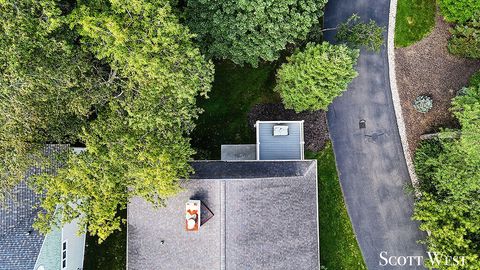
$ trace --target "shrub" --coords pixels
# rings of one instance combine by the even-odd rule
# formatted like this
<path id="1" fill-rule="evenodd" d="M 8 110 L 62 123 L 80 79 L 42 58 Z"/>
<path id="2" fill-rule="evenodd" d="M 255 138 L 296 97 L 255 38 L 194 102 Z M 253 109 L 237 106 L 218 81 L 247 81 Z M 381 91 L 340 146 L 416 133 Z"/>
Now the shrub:
<path id="1" fill-rule="evenodd" d="M 433 101 L 431 97 L 427 96 L 419 96 L 414 100 L 413 105 L 413 107 L 419 112 L 423 113 L 427 113 L 433 106 Z"/>
<path id="2" fill-rule="evenodd" d="M 465 267 L 454 267 L 443 264 L 434 266 L 429 264 L 427 268 L 444 269 L 480 269 L 480 262 L 479 258 L 480 250 L 479 240 L 480 232 L 480 143 L 480 101 L 480 85 L 466 87 L 464 95 L 454 98 L 451 109 L 461 125 L 461 134 L 459 138 L 453 138 L 449 136 L 439 136 L 438 145 L 434 142 L 427 142 L 421 145 L 417 151 L 415 159 L 415 165 L 420 181 L 428 181 L 428 185 L 421 185 L 422 196 L 415 204 L 413 219 L 421 221 L 420 230 L 430 232 L 425 241 L 428 250 L 433 250 L 446 256 L 454 256 L 460 254 L 465 257 Z"/>
<path id="3" fill-rule="evenodd" d="M 478 71 L 472 75 L 469 81 L 469 86 L 480 86 L 480 70 Z"/>
<path id="4" fill-rule="evenodd" d="M 360 52 L 356 49 L 352 49 L 344 45 L 333 45 L 326 42 L 320 44 L 316 44 L 308 43 L 304 51 L 298 51 L 288 58 L 288 62 L 282 65 L 277 74 L 277 85 L 274 90 L 279 93 L 286 108 L 293 109 L 297 112 L 309 110 L 315 110 L 326 109 L 329 104 L 346 89 L 348 85 L 357 75 L 354 67 Z"/>
<path id="5" fill-rule="evenodd" d="M 428 160 L 437 158 L 443 151 L 442 145 L 438 139 L 431 139 L 429 140 L 421 141 L 417 148 L 415 152 L 414 161 L 415 171 L 418 178 L 421 190 L 430 192 L 434 192 L 434 186 L 433 182 L 434 180 L 435 164 Z"/>
<path id="6" fill-rule="evenodd" d="M 467 21 L 473 17 L 475 13 L 480 11 L 480 1 L 476 0 L 440 0 L 439 3 L 441 11 L 445 19 L 449 22 L 456 22 L 463 23 Z"/>
<path id="7" fill-rule="evenodd" d="M 478 12 L 476 16 L 471 20 L 463 24 L 460 24 L 451 29 L 452 36 L 448 44 L 448 48 L 450 53 L 461 56 L 471 58 L 480 58 L 480 12 Z"/>

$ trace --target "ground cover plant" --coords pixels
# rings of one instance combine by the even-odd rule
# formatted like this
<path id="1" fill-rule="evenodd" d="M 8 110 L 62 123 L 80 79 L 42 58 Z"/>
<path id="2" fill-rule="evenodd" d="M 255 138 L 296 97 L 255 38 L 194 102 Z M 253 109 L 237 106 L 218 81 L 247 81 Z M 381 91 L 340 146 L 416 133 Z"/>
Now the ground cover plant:
<path id="1" fill-rule="evenodd" d="M 426 112 L 430 111 L 433 106 L 433 101 L 431 97 L 421 95 L 416 98 L 413 103 L 413 107 L 419 112 L 424 113 L 428 113 Z"/>
<path id="2" fill-rule="evenodd" d="M 334 154 L 331 143 L 327 143 L 326 148 L 317 153 L 307 153 L 307 158 L 318 159 L 318 186 L 320 241 L 320 260 L 322 265 L 329 269 L 349 270 L 354 269 L 360 270 L 367 269 L 357 242 L 345 205 L 342 192 L 337 173 Z"/>
<path id="3" fill-rule="evenodd" d="M 397 3 L 397 10 L 395 28 L 395 36 L 394 41 L 396 47 L 406 47 L 422 39 L 431 32 L 435 25 L 436 0 L 399 0 Z"/>

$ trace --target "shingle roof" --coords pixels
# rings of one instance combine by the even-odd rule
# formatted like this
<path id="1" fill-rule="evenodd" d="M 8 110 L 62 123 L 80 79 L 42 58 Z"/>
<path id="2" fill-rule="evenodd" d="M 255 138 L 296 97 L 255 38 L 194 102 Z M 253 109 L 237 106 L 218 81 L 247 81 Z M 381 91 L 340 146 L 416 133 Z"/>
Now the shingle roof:
<path id="1" fill-rule="evenodd" d="M 39 202 L 37 197 L 26 185 L 24 181 L 13 190 L 13 199 L 8 200 L 6 207 L 0 209 L 0 270 L 14 270 L 33 269 L 37 257 L 44 237 L 34 230 L 32 225 L 37 212 L 32 208 Z"/>
<path id="2" fill-rule="evenodd" d="M 43 236 L 33 229 L 32 225 L 38 212 L 39 196 L 27 187 L 27 182 L 31 176 L 43 172 L 38 168 L 32 167 L 27 174 L 26 179 L 17 185 L 13 190 L 10 197 L 4 203 L 0 208 L 0 270 L 16 270 L 33 269 L 45 236 Z M 47 145 L 44 150 L 45 155 L 49 155 L 53 152 L 62 151 L 68 146 L 64 145 Z M 56 160 L 52 159 L 51 167 L 47 168 L 48 172 L 53 172 L 58 168 L 59 164 Z"/>
<path id="3" fill-rule="evenodd" d="M 169 269 L 228 269 L 318 269 L 319 261 L 316 171 L 316 161 L 285 161 L 269 162 L 263 161 L 237 162 L 211 161 L 191 163 L 196 172 L 192 179 L 184 183 L 184 191 L 172 198 L 168 199 L 166 207 L 157 209 L 139 197 L 133 198 L 128 206 L 128 270 Z M 203 225 L 198 233 L 185 232 L 184 227 L 185 202 L 191 199 L 200 199 L 214 212 L 213 218 Z"/>

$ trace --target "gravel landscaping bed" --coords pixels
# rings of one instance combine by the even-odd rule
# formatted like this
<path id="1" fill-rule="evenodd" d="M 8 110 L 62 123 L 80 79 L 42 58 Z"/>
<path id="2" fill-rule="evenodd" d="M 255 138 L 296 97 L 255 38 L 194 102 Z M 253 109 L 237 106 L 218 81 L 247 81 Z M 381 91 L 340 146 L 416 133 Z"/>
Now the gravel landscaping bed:
<path id="1" fill-rule="evenodd" d="M 458 124 L 449 111 L 451 100 L 459 89 L 467 84 L 470 76 L 476 71 L 480 69 L 480 61 L 466 59 L 451 55 L 447 49 L 449 34 L 449 26 L 440 16 L 436 16 L 436 27 L 431 34 L 419 42 L 409 47 L 396 49 L 395 54 L 397 85 L 401 102 L 403 115 L 406 127 L 408 141 L 411 153 L 413 153 L 419 141 L 419 137 L 423 134 L 437 131 L 442 127 L 456 127 Z M 415 98 L 420 95 L 430 96 L 433 100 L 433 108 L 425 114 L 417 112 L 412 105 Z"/>
<path id="2" fill-rule="evenodd" d="M 317 152 L 323 149 L 327 140 L 329 140 L 328 129 L 326 121 L 326 112 L 322 111 L 295 113 L 295 111 L 285 109 L 282 104 L 258 104 L 252 108 L 248 115 L 248 120 L 249 126 L 253 128 L 253 126 L 257 120 L 266 121 L 270 121 L 283 120 L 287 121 L 300 120 L 304 120 L 304 130 L 305 148 L 308 150 Z"/>

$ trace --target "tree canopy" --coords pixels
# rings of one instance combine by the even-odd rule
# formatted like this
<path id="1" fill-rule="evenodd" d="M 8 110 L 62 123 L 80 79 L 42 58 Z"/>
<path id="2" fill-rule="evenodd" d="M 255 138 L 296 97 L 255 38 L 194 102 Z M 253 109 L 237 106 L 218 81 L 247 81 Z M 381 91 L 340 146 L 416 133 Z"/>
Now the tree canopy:
<path id="1" fill-rule="evenodd" d="M 452 111 L 459 121 L 461 126 L 461 135 L 459 139 L 444 138 L 440 137 L 439 141 L 428 141 L 423 143 L 416 152 L 415 164 L 422 188 L 422 197 L 415 205 L 414 219 L 422 221 L 420 228 L 431 233 L 426 240 L 429 249 L 450 256 L 465 256 L 466 260 L 465 265 L 462 269 L 478 269 L 480 265 L 479 255 L 480 251 L 480 192 L 480 143 L 480 84 L 468 87 L 453 101 Z M 446 266 L 434 266 L 439 269 L 453 269 Z"/>
<path id="2" fill-rule="evenodd" d="M 293 109 L 297 112 L 317 110 L 321 109 L 325 110 L 335 97 L 341 95 L 346 90 L 348 85 L 357 75 L 355 68 L 359 54 L 358 49 L 352 49 L 344 45 L 333 45 L 326 42 L 320 44 L 316 44 L 308 43 L 304 51 L 297 51 L 291 56 L 287 58 L 287 63 L 282 65 L 277 74 L 277 85 L 274 90 L 279 93 L 286 108 Z"/>
<path id="3" fill-rule="evenodd" d="M 187 0 L 187 7 L 186 11 L 188 26 L 196 33 L 204 51 L 208 56 L 220 59 L 228 59 L 238 64 L 246 63 L 255 66 L 261 61 L 272 61 L 278 59 L 280 52 L 289 43 L 305 39 L 312 26 L 318 23 L 319 18 L 324 14 L 322 10 L 327 0 L 285 0 L 281 1 L 271 0 L 240 1 L 230 0 L 223 1 L 211 0 Z"/>
<path id="4" fill-rule="evenodd" d="M 159 207 L 165 198 L 179 191 L 178 180 L 189 176 L 192 171 L 188 163 L 194 151 L 191 149 L 188 136 L 200 111 L 195 104 L 197 95 L 206 95 L 213 79 L 213 65 L 205 60 L 191 40 L 192 36 L 186 27 L 182 26 L 172 11 L 169 1 L 130 1 L 112 0 L 107 4 L 103 1 L 90 1 L 80 2 L 69 18 L 70 26 L 80 34 L 82 44 L 98 58 L 108 63 L 115 74 L 119 91 L 82 132 L 80 137 L 87 147 L 86 152 L 77 156 L 71 154 L 66 167 L 55 176 L 48 175 L 38 178 L 35 184 L 37 191 L 46 193 L 41 205 L 48 211 L 37 220 L 37 227 L 42 230 L 48 230 L 54 220 L 55 208 L 67 222 L 78 216 L 82 225 L 87 225 L 90 233 L 98 235 L 100 240 L 105 239 L 110 233 L 119 228 L 122 221 L 116 215 L 117 209 L 124 209 L 132 196 L 141 196 Z"/>
<path id="5" fill-rule="evenodd" d="M 0 2 L 0 64 L 0 158 L 0 200 L 16 184 L 24 178 L 26 170 L 34 160 L 41 162 L 44 158 L 42 151 L 44 144 L 49 142 L 66 143 L 74 143 L 78 138 L 79 132 L 97 108 L 105 104 L 113 89 L 109 83 L 107 70 L 87 52 L 83 51 L 75 42 L 78 35 L 62 23 L 62 11 L 54 0 L 35 1 L 34 0 Z"/>
<path id="6" fill-rule="evenodd" d="M 203 57 L 192 41 L 193 36 L 186 27 L 180 24 L 168 1 L 138 0 L 134 1 L 116 0 L 78 1 L 73 7 L 63 1 L 21 1 L 1 4 L 1 29 L 8 34 L 0 36 L 0 48 L 8 53 L 1 55 L 1 103 L 0 154 L 3 160 L 1 177 L 10 178 L 8 188 L 2 180 L 2 192 L 22 180 L 25 170 L 35 164 L 32 154 L 47 159 L 42 151 L 45 143 L 83 143 L 87 150 L 79 155 L 69 153 L 58 157 L 64 166 L 55 174 L 45 174 L 33 178 L 29 183 L 41 196 L 41 211 L 34 227 L 46 233 L 54 226 L 79 218 L 80 225 L 86 225 L 89 232 L 102 240 L 119 227 L 122 221 L 117 215 L 117 210 L 125 208 L 130 198 L 139 195 L 157 206 L 162 205 L 165 198 L 179 191 L 178 180 L 189 176 L 192 171 L 188 163 L 193 153 L 188 136 L 200 111 L 196 104 L 196 98 L 208 94 L 213 77 L 213 65 Z M 38 166 L 49 166 L 47 162 Z"/>

